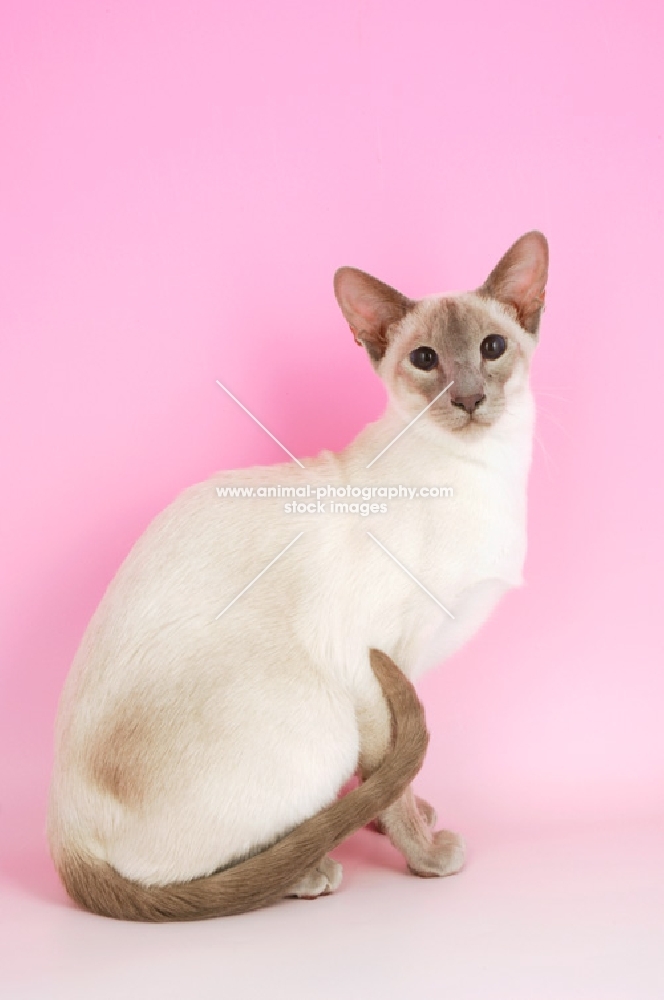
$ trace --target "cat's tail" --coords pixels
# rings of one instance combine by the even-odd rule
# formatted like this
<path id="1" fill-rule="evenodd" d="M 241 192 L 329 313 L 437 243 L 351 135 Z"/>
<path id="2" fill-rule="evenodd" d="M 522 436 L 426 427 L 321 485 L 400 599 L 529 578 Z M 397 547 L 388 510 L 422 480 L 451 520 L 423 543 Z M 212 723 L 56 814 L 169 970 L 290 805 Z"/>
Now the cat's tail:
<path id="1" fill-rule="evenodd" d="M 380 766 L 359 786 L 314 815 L 264 851 L 220 871 L 188 881 L 161 885 L 147 885 L 125 878 L 107 863 L 85 857 L 70 848 L 63 851 L 55 862 L 67 893 L 78 903 L 94 913 L 121 919 L 155 921 L 187 920 L 237 914 L 270 905 L 286 895 L 296 882 L 326 854 L 352 833 L 368 823 L 400 796 L 421 767 L 428 743 L 428 735 L 422 706 L 410 681 L 386 654 L 374 649 L 370 653 L 371 664 L 390 709 L 392 724 L 391 746 Z"/>

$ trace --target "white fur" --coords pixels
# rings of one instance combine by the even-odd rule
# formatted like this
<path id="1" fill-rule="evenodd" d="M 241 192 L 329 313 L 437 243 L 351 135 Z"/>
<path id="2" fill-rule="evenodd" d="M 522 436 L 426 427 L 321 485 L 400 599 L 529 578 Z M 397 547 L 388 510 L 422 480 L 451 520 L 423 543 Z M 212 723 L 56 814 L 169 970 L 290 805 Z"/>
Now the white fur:
<path id="1" fill-rule="evenodd" d="M 74 662 L 61 703 L 49 826 L 52 846 L 68 842 L 136 879 L 164 883 L 207 873 L 271 841 L 331 801 L 356 768 L 363 744 L 387 739 L 386 709 L 368 662 L 369 647 L 382 648 L 413 678 L 451 654 L 478 629 L 506 588 L 520 585 L 526 545 L 526 484 L 531 448 L 533 409 L 524 360 L 509 382 L 509 407 L 496 423 L 475 437 L 454 436 L 422 418 L 367 471 L 365 466 L 405 425 L 394 391 L 385 415 L 338 455 L 324 452 L 301 469 L 293 464 L 223 473 L 182 493 L 146 530 L 111 583 L 88 628 Z M 452 485 L 454 498 L 393 502 L 388 515 L 285 515 L 282 500 L 219 499 L 217 485 L 306 484 Z M 149 780 L 139 805 L 125 805 L 93 782 L 89 769 L 90 747 L 128 707 L 140 704 L 153 722 L 153 743 L 147 751 Z M 219 621 L 214 617 L 302 530 L 305 534 Z M 452 620 L 367 536 L 369 530 L 456 616 Z M 529 338 L 496 304 L 484 304 L 529 352 Z"/>

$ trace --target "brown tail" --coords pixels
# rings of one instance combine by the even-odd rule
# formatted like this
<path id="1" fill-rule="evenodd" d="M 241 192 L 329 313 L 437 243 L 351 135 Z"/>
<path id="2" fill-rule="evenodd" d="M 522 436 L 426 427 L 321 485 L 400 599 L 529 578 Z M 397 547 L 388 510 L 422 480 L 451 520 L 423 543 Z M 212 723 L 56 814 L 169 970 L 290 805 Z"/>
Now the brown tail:
<path id="1" fill-rule="evenodd" d="M 95 913 L 120 919 L 158 921 L 198 919 L 237 914 L 270 905 L 285 896 L 303 874 L 353 832 L 367 824 L 401 795 L 421 767 L 428 743 L 428 735 L 422 706 L 411 683 L 387 655 L 373 648 L 370 653 L 371 664 L 390 709 L 392 721 L 391 747 L 381 765 L 360 786 L 314 815 L 264 851 L 218 872 L 185 882 L 149 886 L 125 878 L 109 865 L 66 850 L 57 862 L 59 874 L 70 896 L 83 907 Z"/>

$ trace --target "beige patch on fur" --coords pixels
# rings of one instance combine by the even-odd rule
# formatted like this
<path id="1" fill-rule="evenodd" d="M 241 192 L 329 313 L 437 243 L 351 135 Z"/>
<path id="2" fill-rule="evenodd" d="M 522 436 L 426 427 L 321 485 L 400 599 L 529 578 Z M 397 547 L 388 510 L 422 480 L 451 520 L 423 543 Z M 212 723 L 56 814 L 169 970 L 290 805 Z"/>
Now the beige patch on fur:
<path id="1" fill-rule="evenodd" d="M 145 708 L 126 704 L 118 714 L 106 733 L 101 735 L 97 741 L 89 765 L 92 779 L 97 786 L 123 804 L 133 806 L 140 804 L 145 786 L 144 776 L 147 765 L 146 752 L 151 742 L 150 728 L 147 724 Z"/>

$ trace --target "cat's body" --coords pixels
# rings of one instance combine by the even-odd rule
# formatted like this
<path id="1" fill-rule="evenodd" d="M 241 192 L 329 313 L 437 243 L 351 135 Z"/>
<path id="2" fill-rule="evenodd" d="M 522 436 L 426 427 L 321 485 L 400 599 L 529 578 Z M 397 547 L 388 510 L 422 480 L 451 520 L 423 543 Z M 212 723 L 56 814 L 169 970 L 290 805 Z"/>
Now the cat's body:
<path id="1" fill-rule="evenodd" d="M 135 546 L 98 607 L 77 654 L 61 703 L 49 825 L 52 852 L 70 892 L 91 908 L 120 915 L 72 889 L 71 864 L 107 865 L 132 883 L 161 886 L 197 879 L 258 852 L 329 805 L 352 773 L 372 774 L 390 747 L 390 711 L 370 664 L 369 649 L 382 649 L 411 679 L 449 655 L 476 631 L 505 590 L 520 583 L 525 551 L 526 490 L 534 416 L 527 375 L 534 337 L 517 306 L 488 293 L 402 304 L 402 316 L 375 324 L 383 350 L 365 344 L 389 386 L 391 402 L 383 418 L 368 427 L 340 454 L 325 453 L 303 463 L 224 473 L 187 490 L 155 520 Z M 473 420 L 478 402 L 453 404 L 465 417 L 451 410 L 446 394 L 374 462 L 375 458 L 439 390 L 456 362 L 440 360 L 440 384 L 402 370 L 403 355 L 439 317 L 446 310 L 446 332 L 465 314 L 475 337 L 497 330 L 515 352 L 500 381 L 500 404 L 485 365 L 487 421 Z M 393 501 L 387 514 L 284 513 L 284 499 L 219 498 L 217 487 L 233 486 L 450 486 L 453 497 Z M 463 860 L 460 842 L 450 834 L 433 835 L 409 791 L 381 815 L 381 822 L 416 872 L 436 875 L 457 870 Z M 329 858 L 318 891 L 305 878 L 304 896 L 334 889 L 339 875 Z M 218 614 L 297 536 L 297 540 L 255 584 L 217 619 Z M 457 364 L 455 384 L 472 389 L 469 364 Z M 337 295 L 357 337 L 357 321 L 341 290 Z M 409 844 L 406 828 L 421 820 L 420 843 Z M 378 545 L 379 541 L 431 593 L 427 594 Z M 361 295 L 351 288 L 348 295 L 368 309 L 365 285 Z"/>

